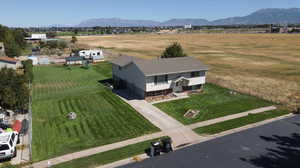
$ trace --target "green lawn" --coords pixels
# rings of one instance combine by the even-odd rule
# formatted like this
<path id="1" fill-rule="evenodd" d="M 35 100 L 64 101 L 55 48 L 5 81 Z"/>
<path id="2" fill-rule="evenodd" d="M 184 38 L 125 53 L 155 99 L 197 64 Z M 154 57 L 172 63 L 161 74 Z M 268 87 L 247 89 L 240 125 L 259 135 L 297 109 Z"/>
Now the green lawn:
<path id="1" fill-rule="evenodd" d="M 211 119 L 220 117 L 232 114 L 234 114 L 261 107 L 272 105 L 271 103 L 255 97 L 243 94 L 232 95 L 228 89 L 216 85 L 210 84 L 205 84 L 203 92 L 199 94 L 193 95 L 190 98 L 177 100 L 155 104 L 156 107 L 160 108 L 160 109 L 184 124 L 190 124 Z M 193 109 L 200 110 L 200 112 L 198 116 L 194 118 L 185 118 L 184 115 L 189 109 Z"/>
<path id="2" fill-rule="evenodd" d="M 272 118 L 288 114 L 290 112 L 286 110 L 271 110 L 273 111 L 269 111 L 261 113 L 255 114 L 251 114 L 247 116 L 230 120 L 214 124 L 194 129 L 194 131 L 198 133 L 199 134 L 214 134 L 222 132 L 228 130 L 244 126 L 250 124 L 258 122 Z"/>
<path id="3" fill-rule="evenodd" d="M 33 150 L 33 161 L 38 161 L 46 159 L 87 148 L 103 145 L 155 132 L 159 130 L 113 93 L 97 81 L 111 78 L 111 65 L 108 63 L 100 63 L 87 70 L 79 67 L 72 67 L 71 71 L 61 66 L 43 66 L 34 68 L 33 96 L 33 140 L 32 144 Z M 69 112 L 75 112 L 77 115 L 77 119 L 72 121 L 66 118 Z"/>
<path id="4" fill-rule="evenodd" d="M 94 155 L 74 160 L 68 162 L 53 166 L 53 168 L 91 168 L 114 162 L 120 160 L 136 156 L 140 154 L 144 153 L 145 149 L 149 148 L 150 146 L 150 142 L 155 141 L 162 138 L 157 138 L 159 139 L 155 139 L 138 143 L 134 144 L 124 147 L 112 150 Z"/>

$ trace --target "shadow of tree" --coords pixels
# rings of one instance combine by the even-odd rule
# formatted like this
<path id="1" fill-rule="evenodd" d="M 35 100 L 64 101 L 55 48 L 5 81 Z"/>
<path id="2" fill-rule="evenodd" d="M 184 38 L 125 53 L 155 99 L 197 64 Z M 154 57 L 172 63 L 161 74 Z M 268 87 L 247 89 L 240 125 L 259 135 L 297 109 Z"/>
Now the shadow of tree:
<path id="1" fill-rule="evenodd" d="M 268 151 L 265 155 L 255 156 L 249 159 L 245 158 L 240 158 L 241 160 L 252 164 L 258 167 L 267 168 L 299 168 L 300 166 L 300 134 L 296 133 L 294 133 L 290 135 L 292 136 L 286 137 L 288 136 L 283 136 L 273 135 L 272 137 L 260 136 L 260 138 L 266 141 L 275 143 L 278 145 L 275 149 L 271 148 L 267 148 L 266 150 Z"/>

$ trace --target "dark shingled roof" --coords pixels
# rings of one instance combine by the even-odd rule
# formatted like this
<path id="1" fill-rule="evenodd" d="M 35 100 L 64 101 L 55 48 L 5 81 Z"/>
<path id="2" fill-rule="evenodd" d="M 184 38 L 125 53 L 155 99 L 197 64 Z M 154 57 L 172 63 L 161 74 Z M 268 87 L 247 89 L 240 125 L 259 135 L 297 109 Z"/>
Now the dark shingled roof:
<path id="1" fill-rule="evenodd" d="M 131 63 L 133 63 L 143 72 L 145 76 L 150 76 L 167 74 L 178 73 L 191 72 L 195 71 L 208 70 L 208 66 L 205 65 L 198 60 L 192 57 L 186 57 L 166 58 L 154 59 L 150 60 L 142 59 L 129 56 L 122 56 L 117 59 L 110 62 L 112 62 L 112 63 L 122 67 L 127 65 Z"/>
<path id="2" fill-rule="evenodd" d="M 134 61 L 142 61 L 145 59 L 142 59 L 135 57 L 123 55 L 119 57 L 118 58 L 111 61 L 110 62 L 117 65 L 122 67 L 129 64 L 130 63 Z"/>

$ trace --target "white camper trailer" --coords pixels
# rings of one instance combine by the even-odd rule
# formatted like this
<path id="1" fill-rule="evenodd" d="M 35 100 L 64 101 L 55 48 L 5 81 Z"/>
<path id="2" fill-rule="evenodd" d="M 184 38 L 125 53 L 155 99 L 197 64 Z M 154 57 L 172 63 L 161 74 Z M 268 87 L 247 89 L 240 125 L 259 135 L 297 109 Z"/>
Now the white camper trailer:
<path id="1" fill-rule="evenodd" d="M 99 56 L 104 58 L 103 55 L 103 51 L 101 50 L 83 50 L 79 52 L 79 56 L 84 57 L 86 59 L 92 59 L 94 55 L 95 56 Z"/>

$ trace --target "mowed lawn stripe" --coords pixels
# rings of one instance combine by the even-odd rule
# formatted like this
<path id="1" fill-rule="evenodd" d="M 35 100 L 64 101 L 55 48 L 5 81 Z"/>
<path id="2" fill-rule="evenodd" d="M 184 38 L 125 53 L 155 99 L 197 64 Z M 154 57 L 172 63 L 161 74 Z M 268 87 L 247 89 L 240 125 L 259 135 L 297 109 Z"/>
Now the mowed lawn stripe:
<path id="1" fill-rule="evenodd" d="M 95 65 L 88 70 L 74 66 L 69 70 L 61 66 L 54 66 L 34 67 L 35 78 L 33 84 L 33 153 L 33 161 L 38 161 L 92 147 L 104 145 L 139 136 L 155 132 L 159 130 L 113 93 L 102 85 L 98 81 L 107 79 L 111 77 L 111 65 L 106 62 Z M 76 120 L 70 120 L 67 116 L 69 112 L 75 112 L 77 116 Z"/>

